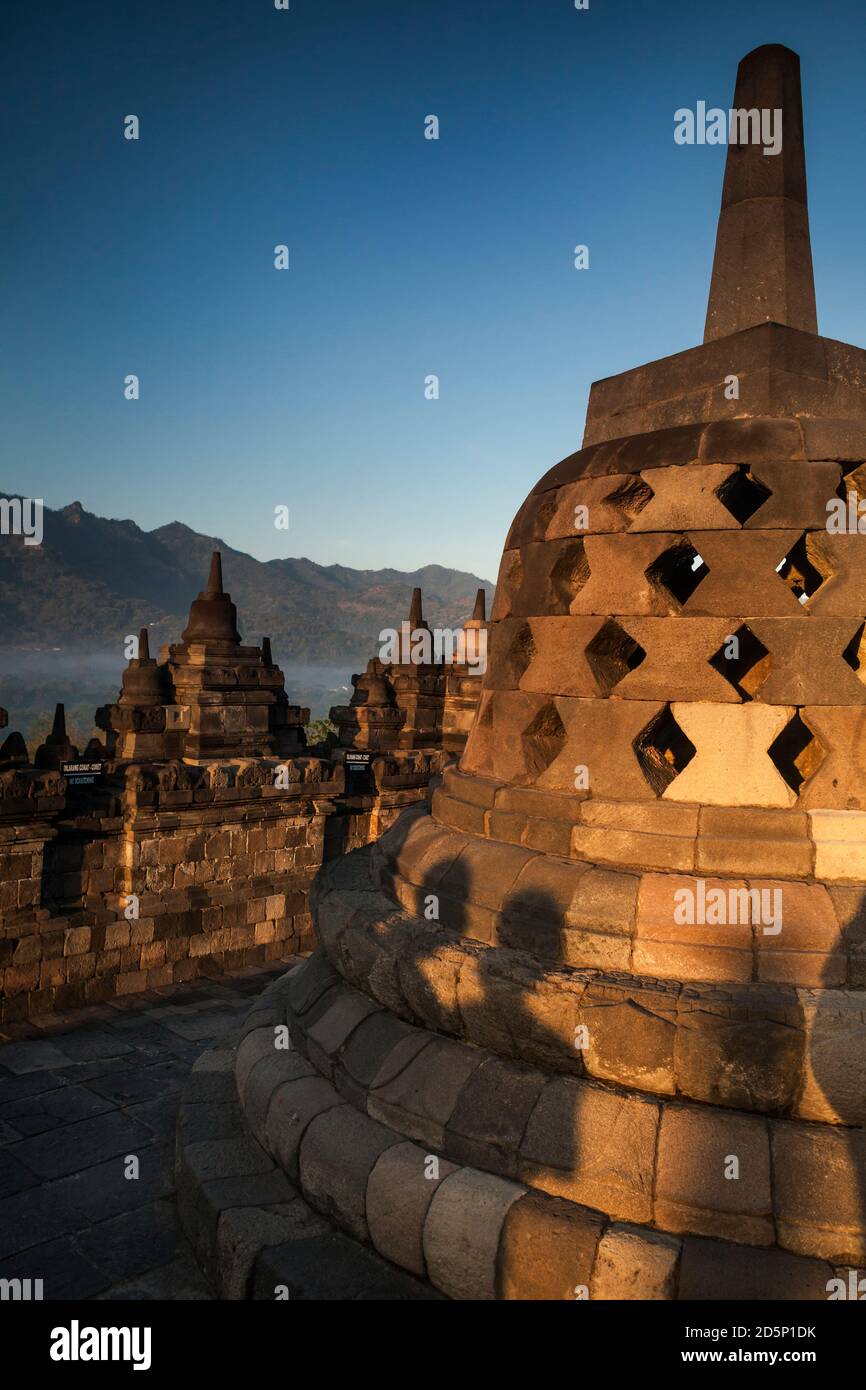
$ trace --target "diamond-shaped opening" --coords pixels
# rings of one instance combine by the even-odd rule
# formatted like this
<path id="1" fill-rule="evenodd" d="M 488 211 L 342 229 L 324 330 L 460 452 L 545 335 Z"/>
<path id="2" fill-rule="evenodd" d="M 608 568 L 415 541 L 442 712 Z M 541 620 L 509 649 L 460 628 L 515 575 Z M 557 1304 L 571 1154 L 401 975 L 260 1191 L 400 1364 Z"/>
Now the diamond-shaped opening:
<path id="1" fill-rule="evenodd" d="M 634 475 L 619 485 L 604 499 L 606 504 L 611 505 L 630 521 L 634 519 L 645 507 L 654 495 L 653 489 L 638 475 Z"/>
<path id="2" fill-rule="evenodd" d="M 742 525 L 757 511 L 772 494 L 770 490 L 754 476 L 748 468 L 744 466 L 738 468 L 722 482 L 716 490 L 716 495 L 730 513 Z"/>
<path id="3" fill-rule="evenodd" d="M 768 650 L 746 624 L 742 624 L 734 633 L 727 637 L 720 648 L 709 660 L 709 664 L 730 683 L 744 701 L 753 699 L 769 675 L 772 664 L 772 658 Z"/>
<path id="4" fill-rule="evenodd" d="M 669 784 L 682 772 L 695 755 L 696 749 L 675 720 L 669 704 L 634 739 L 633 748 L 643 773 L 656 795 L 661 795 Z"/>
<path id="5" fill-rule="evenodd" d="M 709 568 L 687 539 L 683 538 L 662 553 L 646 571 L 647 578 L 655 585 L 662 585 L 680 604 L 684 604 L 697 588 L 709 572 Z"/>
<path id="6" fill-rule="evenodd" d="M 571 601 L 589 579 L 590 569 L 583 538 L 569 542 L 564 546 L 550 573 L 550 587 L 553 599 L 568 612 Z"/>
<path id="7" fill-rule="evenodd" d="M 827 576 L 820 571 L 813 562 L 817 557 L 814 551 L 810 533 L 804 533 L 776 568 L 780 577 L 787 585 L 801 604 L 805 604 L 818 590 Z"/>
<path id="8" fill-rule="evenodd" d="M 627 673 L 639 666 L 646 656 L 645 650 L 613 619 L 606 622 L 585 649 L 586 659 L 597 681 L 601 694 L 608 695 Z"/>
<path id="9" fill-rule="evenodd" d="M 566 741 L 566 731 L 555 705 L 551 701 L 541 708 L 521 735 L 525 770 L 529 777 L 536 778 L 549 767 L 562 750 Z"/>
<path id="10" fill-rule="evenodd" d="M 507 678 L 517 685 L 537 652 L 529 622 L 524 622 L 514 636 L 506 656 L 506 666 Z"/>
<path id="11" fill-rule="evenodd" d="M 862 623 L 859 627 L 848 645 L 842 653 L 843 658 L 862 682 L 866 685 L 866 623 Z"/>
<path id="12" fill-rule="evenodd" d="M 798 710 L 768 749 L 768 754 L 785 782 L 797 794 L 802 784 L 816 772 L 826 756 L 826 750 L 803 720 Z"/>

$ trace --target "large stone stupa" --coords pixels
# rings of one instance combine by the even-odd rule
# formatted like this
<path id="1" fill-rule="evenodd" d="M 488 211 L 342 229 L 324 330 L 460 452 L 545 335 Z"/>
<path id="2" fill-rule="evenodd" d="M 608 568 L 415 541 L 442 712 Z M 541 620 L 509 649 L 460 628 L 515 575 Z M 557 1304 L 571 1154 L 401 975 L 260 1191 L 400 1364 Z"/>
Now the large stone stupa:
<path id="1" fill-rule="evenodd" d="M 426 808 L 413 808 L 377 843 L 328 867 L 319 880 L 316 919 L 322 949 L 290 977 L 286 1004 L 296 1051 L 277 1065 L 268 1014 L 238 1052 L 239 1096 L 259 1141 L 320 1215 L 448 1298 L 827 1299 L 834 1280 L 866 1262 L 866 663 L 866 535 L 828 530 L 828 503 L 866 493 L 866 352 L 817 335 L 807 212 L 798 58 L 775 45 L 751 52 L 739 66 L 734 106 L 783 111 L 783 151 L 774 157 L 752 143 L 729 147 L 704 344 L 593 385 L 583 447 L 543 476 L 515 517 L 500 567 L 481 704 L 465 752 Z"/>

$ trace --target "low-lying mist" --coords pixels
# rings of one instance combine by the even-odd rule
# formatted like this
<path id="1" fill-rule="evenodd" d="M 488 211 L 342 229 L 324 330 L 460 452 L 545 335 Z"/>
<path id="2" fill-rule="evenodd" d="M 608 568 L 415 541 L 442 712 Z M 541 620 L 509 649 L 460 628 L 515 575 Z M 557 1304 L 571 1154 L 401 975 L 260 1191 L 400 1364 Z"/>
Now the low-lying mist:
<path id="1" fill-rule="evenodd" d="M 8 727 L 0 733 L 0 743 L 11 729 L 22 733 L 31 755 L 51 728 L 56 702 L 65 703 L 67 730 L 72 741 L 81 749 L 95 733 L 94 714 L 98 706 L 116 701 L 125 663 L 117 651 L 51 647 L 12 648 L 0 646 L 0 705 L 8 711 Z M 310 721 L 325 717 L 331 705 L 349 703 L 352 664 L 348 661 L 345 666 L 295 665 L 283 667 L 289 701 L 310 708 Z M 279 663 L 279 652 L 273 655 Z"/>

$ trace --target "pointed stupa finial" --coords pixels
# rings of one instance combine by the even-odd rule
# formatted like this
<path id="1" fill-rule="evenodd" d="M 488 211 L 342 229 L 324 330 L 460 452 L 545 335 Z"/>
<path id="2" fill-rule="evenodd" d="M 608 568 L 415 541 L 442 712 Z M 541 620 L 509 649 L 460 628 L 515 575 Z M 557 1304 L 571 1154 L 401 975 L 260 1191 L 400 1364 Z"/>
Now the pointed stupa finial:
<path id="1" fill-rule="evenodd" d="M 206 591 L 207 594 L 214 595 L 223 595 L 223 585 L 221 559 L 221 552 L 217 550 L 212 552 L 209 575 Z"/>
<path id="2" fill-rule="evenodd" d="M 70 761 L 77 758 L 78 750 L 69 740 L 67 735 L 64 703 L 57 703 L 53 719 L 52 730 L 43 743 L 36 750 L 34 757 L 34 765 L 41 769 L 58 769 L 63 761 Z"/>
<path id="3" fill-rule="evenodd" d="M 67 735 L 65 717 L 65 704 L 59 701 L 56 705 L 53 719 L 52 732 L 46 742 L 53 744 L 61 744 L 67 742 Z"/>
<path id="4" fill-rule="evenodd" d="M 410 607 L 409 620 L 410 624 L 413 629 L 420 627 L 423 623 L 422 598 L 422 592 L 420 587 L 414 587 Z"/>
<path id="5" fill-rule="evenodd" d="M 142 627 L 139 634 L 139 642 L 138 655 L 140 661 L 146 661 L 150 659 L 149 644 L 149 636 L 147 627 Z"/>
<path id="6" fill-rule="evenodd" d="M 213 551 L 211 559 L 207 586 L 191 604 L 189 623 L 181 635 L 184 642 L 197 641 L 221 642 L 240 645 L 240 635 L 237 629 L 237 613 L 229 595 L 223 590 L 221 551 Z"/>
<path id="7" fill-rule="evenodd" d="M 486 622 L 486 593 L 484 588 L 479 588 L 477 592 L 472 617 L 472 621 Z"/>
<path id="8" fill-rule="evenodd" d="M 271 640 L 269 636 L 262 637 L 262 660 L 263 664 L 269 666 L 273 665 L 271 645 Z"/>
<path id="9" fill-rule="evenodd" d="M 810 333 L 818 332 L 808 217 L 799 55 L 782 45 L 772 44 L 753 49 L 739 64 L 728 133 L 729 142 L 704 338 L 708 342 L 771 321 Z M 782 144 L 777 153 L 763 153 L 774 146 L 773 134 Z M 733 126 L 734 112 L 738 113 L 736 135 Z"/>

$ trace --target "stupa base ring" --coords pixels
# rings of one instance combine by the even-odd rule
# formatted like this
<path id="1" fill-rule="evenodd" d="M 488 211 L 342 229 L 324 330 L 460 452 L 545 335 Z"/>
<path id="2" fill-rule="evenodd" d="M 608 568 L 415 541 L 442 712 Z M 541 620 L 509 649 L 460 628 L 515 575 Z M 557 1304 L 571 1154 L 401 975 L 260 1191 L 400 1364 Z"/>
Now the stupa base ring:
<path id="1" fill-rule="evenodd" d="M 761 1211 L 752 1176 L 711 1192 L 699 1156 L 712 1141 L 713 1118 L 720 1119 L 726 1142 L 736 1132 L 745 1171 L 760 1161 L 751 1141 L 768 1123 L 761 1116 L 695 1105 L 533 1067 L 422 1026 L 404 1002 L 400 1012 L 348 984 L 320 951 L 255 1006 L 234 1058 L 234 1081 L 247 1139 L 275 1181 L 283 1180 L 312 1220 L 322 1218 L 362 1255 L 378 1258 L 394 1277 L 408 1279 L 406 1291 L 377 1294 L 328 1292 L 327 1297 L 417 1297 L 423 1291 L 459 1299 L 827 1299 L 833 1278 L 848 1279 L 848 1264 L 859 1261 L 861 1232 L 803 1226 L 787 1209 Z M 318 918 L 323 939 L 359 964 L 365 940 L 351 931 L 364 922 L 369 938 L 428 926 L 387 902 L 371 882 L 371 850 L 363 850 L 329 868 L 319 891 Z M 679 1135 L 689 1155 L 675 1189 L 669 1160 L 659 1168 L 659 1156 Z M 777 1121 L 799 1152 L 826 1127 Z M 260 1177 L 236 1178 L 234 1191 L 248 1225 L 256 1221 L 250 1201 Z M 216 1220 L 216 1267 L 233 1247 L 229 1209 Z M 380 994 L 395 984 L 368 948 Z M 274 1046 L 283 1024 L 291 1031 L 291 1050 Z M 257 1273 L 253 1296 L 274 1297 L 266 1289 Z M 804 1242 L 822 1247 L 822 1256 L 800 1253 Z M 213 1194 L 214 1178 L 198 1183 Z M 770 1146 L 776 1162 L 785 1145 Z"/>

